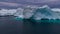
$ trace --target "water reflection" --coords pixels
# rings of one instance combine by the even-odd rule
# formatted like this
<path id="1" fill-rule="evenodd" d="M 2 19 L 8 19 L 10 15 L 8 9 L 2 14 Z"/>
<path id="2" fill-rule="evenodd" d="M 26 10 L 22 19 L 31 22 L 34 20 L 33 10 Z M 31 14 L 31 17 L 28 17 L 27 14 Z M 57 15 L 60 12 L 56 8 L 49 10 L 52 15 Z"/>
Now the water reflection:
<path id="1" fill-rule="evenodd" d="M 42 23 L 38 22 L 33 22 L 29 20 L 24 20 L 23 23 L 23 34 L 60 34 L 59 30 L 60 32 L 60 24 L 58 23 L 52 23 L 54 22 L 49 23 L 43 22 L 45 23 L 41 22 Z"/>
<path id="2" fill-rule="evenodd" d="M 36 23 L 34 23 L 30 21 L 24 20 L 24 24 L 23 22 L 24 26 L 23 24 L 23 30 L 25 34 L 47 34 L 48 33 L 49 34 L 51 30 L 51 27 L 50 29 L 51 25 L 52 24 L 44 23 L 39 23 L 41 24 L 34 22 Z"/>

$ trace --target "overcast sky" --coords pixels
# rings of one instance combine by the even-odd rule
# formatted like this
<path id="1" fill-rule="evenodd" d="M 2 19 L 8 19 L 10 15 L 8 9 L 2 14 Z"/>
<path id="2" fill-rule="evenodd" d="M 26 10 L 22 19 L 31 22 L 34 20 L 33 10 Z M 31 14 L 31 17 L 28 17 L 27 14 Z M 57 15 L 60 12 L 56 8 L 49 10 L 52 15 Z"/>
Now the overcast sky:
<path id="1" fill-rule="evenodd" d="M 38 6 L 43 5 L 49 5 L 51 7 L 55 7 L 60 8 L 60 0 L 0 0 L 0 7 L 3 8 L 13 8 L 22 6 L 27 5 L 40 5 Z"/>

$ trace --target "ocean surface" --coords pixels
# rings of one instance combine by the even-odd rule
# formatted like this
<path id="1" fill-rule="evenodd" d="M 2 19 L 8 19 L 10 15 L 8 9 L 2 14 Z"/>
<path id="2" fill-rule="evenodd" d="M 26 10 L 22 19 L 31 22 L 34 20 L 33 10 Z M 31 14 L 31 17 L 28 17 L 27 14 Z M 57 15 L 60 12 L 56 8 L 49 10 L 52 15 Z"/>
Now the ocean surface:
<path id="1" fill-rule="evenodd" d="M 26 20 L 16 20 L 14 16 L 7 16 L 5 17 L 0 17 L 0 34 L 60 34 L 60 24 L 55 24 L 57 23 L 52 24 L 48 23 L 40 23 L 34 22 L 36 23 Z"/>

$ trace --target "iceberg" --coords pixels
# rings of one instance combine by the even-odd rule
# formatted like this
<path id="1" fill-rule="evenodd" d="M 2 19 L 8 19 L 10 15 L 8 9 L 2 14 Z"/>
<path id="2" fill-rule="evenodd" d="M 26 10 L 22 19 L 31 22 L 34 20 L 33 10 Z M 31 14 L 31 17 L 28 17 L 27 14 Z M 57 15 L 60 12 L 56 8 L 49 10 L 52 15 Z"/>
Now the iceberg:
<path id="1" fill-rule="evenodd" d="M 0 12 L 0 16 L 11 15 L 15 16 L 18 20 L 18 18 L 21 19 L 19 18 L 24 19 L 29 19 L 37 21 L 39 21 L 44 18 L 45 19 L 60 19 L 60 9 L 57 9 L 53 8 L 53 9 L 46 5 L 45 5 L 41 7 L 35 6 L 29 6 L 21 8 L 13 9 L 1 9 Z"/>
<path id="2" fill-rule="evenodd" d="M 44 18 L 49 19 L 59 19 L 60 17 L 57 13 L 51 10 L 51 8 L 45 5 L 45 6 L 40 7 L 36 9 L 36 11 L 32 17 L 31 19 L 36 20 L 34 21 L 39 21 Z"/>

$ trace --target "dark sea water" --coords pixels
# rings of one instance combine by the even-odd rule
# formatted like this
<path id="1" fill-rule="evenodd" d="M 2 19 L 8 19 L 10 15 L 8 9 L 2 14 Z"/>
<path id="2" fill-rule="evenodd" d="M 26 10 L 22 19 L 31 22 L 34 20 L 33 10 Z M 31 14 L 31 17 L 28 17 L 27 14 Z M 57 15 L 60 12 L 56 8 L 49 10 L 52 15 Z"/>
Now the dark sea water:
<path id="1" fill-rule="evenodd" d="M 16 20 L 14 16 L 7 16 L 5 17 L 0 17 L 0 34 L 60 34 L 60 24 L 54 23 L 55 24 L 43 23 L 38 23 L 36 22 L 34 23 L 30 21 L 25 20 L 21 21 L 23 20 Z"/>

